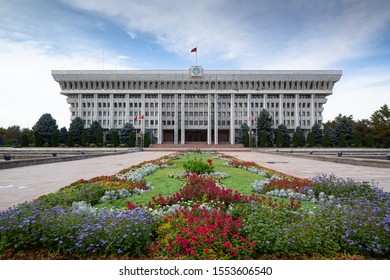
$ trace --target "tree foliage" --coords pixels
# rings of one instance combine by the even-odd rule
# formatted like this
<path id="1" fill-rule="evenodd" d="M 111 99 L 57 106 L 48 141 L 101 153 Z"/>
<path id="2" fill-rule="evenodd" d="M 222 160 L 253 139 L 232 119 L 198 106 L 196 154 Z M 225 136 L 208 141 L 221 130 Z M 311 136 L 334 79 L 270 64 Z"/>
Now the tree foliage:
<path id="1" fill-rule="evenodd" d="M 371 116 L 371 122 L 373 137 L 375 142 L 378 146 L 383 147 L 390 147 L 390 112 L 389 107 L 385 104 L 378 110 L 374 112 Z"/>
<path id="2" fill-rule="evenodd" d="M 282 124 L 278 126 L 278 127 L 276 130 L 276 134 L 275 139 L 276 137 L 276 143 L 277 147 L 289 147 L 291 143 L 291 139 L 290 134 L 288 128 L 284 125 Z"/>
<path id="3" fill-rule="evenodd" d="M 306 141 L 305 136 L 301 128 L 298 126 L 295 131 L 293 135 L 292 142 L 294 147 L 301 147 L 305 146 Z"/>
<path id="4" fill-rule="evenodd" d="M 129 145 L 129 142 L 130 134 L 134 129 L 133 125 L 129 123 L 126 123 L 122 128 L 119 133 L 119 138 L 120 144 L 124 144 Z"/>
<path id="5" fill-rule="evenodd" d="M 84 130 L 84 125 L 83 120 L 79 117 L 75 117 L 77 118 L 73 119 L 70 125 L 69 130 L 73 138 L 73 144 L 77 144 L 80 145 L 81 143 L 81 137 Z"/>
<path id="6" fill-rule="evenodd" d="M 316 146 L 322 145 L 323 137 L 323 133 L 319 124 L 318 125 L 317 123 L 312 126 L 311 131 L 313 135 L 313 145 Z"/>
<path id="7" fill-rule="evenodd" d="M 265 132 L 267 136 L 267 146 L 272 146 L 274 141 L 274 139 L 273 135 L 274 135 L 272 126 L 273 124 L 272 116 L 271 115 L 267 110 L 263 109 L 262 108 L 256 122 L 257 133 L 258 139 L 261 139 L 261 136 L 262 132 Z"/>
<path id="8" fill-rule="evenodd" d="M 33 127 L 33 131 L 37 132 L 40 136 L 41 142 L 39 146 L 45 145 L 52 146 L 53 146 L 52 136 L 53 132 L 57 131 L 58 130 L 58 126 L 56 120 L 48 113 L 46 113 L 41 116 L 37 122 Z M 37 142 L 36 145 L 38 146 Z"/>
<path id="9" fill-rule="evenodd" d="M 89 143 L 93 143 L 99 146 L 98 143 L 98 134 L 101 132 L 103 132 L 103 129 L 99 121 L 96 120 L 92 122 L 92 123 L 88 129 L 88 137 Z"/>

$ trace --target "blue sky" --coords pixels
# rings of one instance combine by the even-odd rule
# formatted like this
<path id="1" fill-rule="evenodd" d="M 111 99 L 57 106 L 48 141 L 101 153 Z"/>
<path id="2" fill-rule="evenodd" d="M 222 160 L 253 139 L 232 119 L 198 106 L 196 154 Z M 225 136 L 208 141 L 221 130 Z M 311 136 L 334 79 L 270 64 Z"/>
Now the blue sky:
<path id="1" fill-rule="evenodd" d="M 324 112 L 324 121 L 331 120 L 340 113 L 347 116 L 352 115 L 355 120 L 370 118 L 371 114 L 385 104 L 390 105 L 390 2 L 386 0 L 235 0 L 109 0 L 0 0 L 0 128 L 15 125 L 31 128 L 43 113 L 49 113 L 56 119 L 59 127 L 69 127 L 70 113 L 64 96 L 60 95 L 59 85 L 51 78 L 51 70 L 80 69 L 186 69 L 195 64 L 195 54 L 190 52 L 193 47 L 198 46 L 198 64 L 209 70 L 219 69 L 260 70 L 343 70 L 343 76 L 335 86 L 333 95 L 329 96 Z"/>

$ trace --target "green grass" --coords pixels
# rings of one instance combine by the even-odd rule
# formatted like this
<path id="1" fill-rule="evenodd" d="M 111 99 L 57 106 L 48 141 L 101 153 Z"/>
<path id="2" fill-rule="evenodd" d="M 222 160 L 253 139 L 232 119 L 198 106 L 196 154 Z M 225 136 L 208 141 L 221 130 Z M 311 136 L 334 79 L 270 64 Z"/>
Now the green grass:
<path id="1" fill-rule="evenodd" d="M 137 203 L 145 204 L 152 199 L 153 196 L 158 196 L 160 193 L 164 196 L 168 196 L 173 194 L 178 191 L 183 185 L 185 182 L 177 179 L 169 178 L 169 173 L 180 173 L 184 170 L 183 165 L 185 162 L 191 159 L 195 159 L 205 161 L 210 158 L 212 158 L 215 171 L 226 172 L 230 174 L 231 176 L 222 180 L 223 184 L 228 188 L 236 190 L 245 195 L 249 195 L 253 193 L 251 188 L 252 184 L 255 180 L 263 180 L 266 178 L 259 175 L 240 168 L 230 167 L 225 165 L 226 161 L 222 159 L 214 158 L 214 155 L 207 153 L 189 153 L 177 159 L 171 161 L 175 164 L 169 167 L 158 169 L 153 173 L 145 177 L 144 178 L 146 182 L 151 182 L 154 188 L 152 190 L 140 195 L 127 198 L 110 201 L 97 205 L 97 207 L 107 207 L 126 208 L 126 200 L 127 200 L 133 203 L 139 202 Z M 302 206 L 309 206 L 310 203 L 304 202 Z M 283 199 L 277 198 L 279 200 Z"/>
<path id="2" fill-rule="evenodd" d="M 169 167 L 158 169 L 154 172 L 143 179 L 147 182 L 151 182 L 153 186 L 153 190 L 147 192 L 141 195 L 134 196 L 127 198 L 110 201 L 96 205 L 98 207 L 109 207 L 122 208 L 126 207 L 126 199 L 134 203 L 138 202 L 139 203 L 144 204 L 151 200 L 153 196 L 158 196 L 160 193 L 164 196 L 168 196 L 173 194 L 179 190 L 183 186 L 184 181 L 167 177 L 171 173 L 180 173 L 184 170 L 183 165 L 185 162 L 191 159 L 195 159 L 205 161 L 210 158 L 213 160 L 213 164 L 215 167 L 215 171 L 226 172 L 230 174 L 231 176 L 222 180 L 225 186 L 246 195 L 252 194 L 252 183 L 256 180 L 264 180 L 265 178 L 257 174 L 239 168 L 231 167 L 224 165 L 226 161 L 222 159 L 214 158 L 214 155 L 207 153 L 188 153 L 177 159 L 171 161 L 175 164 Z"/>

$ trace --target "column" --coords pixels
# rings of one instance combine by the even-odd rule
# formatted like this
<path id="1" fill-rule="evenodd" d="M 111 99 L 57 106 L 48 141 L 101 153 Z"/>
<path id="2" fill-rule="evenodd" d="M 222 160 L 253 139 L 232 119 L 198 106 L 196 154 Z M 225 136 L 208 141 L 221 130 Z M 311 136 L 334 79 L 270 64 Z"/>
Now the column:
<path id="1" fill-rule="evenodd" d="M 174 144 L 177 145 L 178 143 L 178 138 L 179 134 L 178 136 L 179 126 L 179 114 L 178 99 L 178 95 L 177 92 L 174 96 L 175 108 L 175 115 L 174 122 L 175 120 L 174 129 Z M 184 115 L 181 115 L 181 119 L 183 120 L 184 119 Z M 181 112 L 181 109 L 180 110 Z"/>
<path id="2" fill-rule="evenodd" d="M 157 141 L 158 144 L 162 144 L 163 142 L 163 135 L 162 118 L 162 93 L 158 93 L 158 115 L 157 119 L 158 123 L 158 130 L 157 135 L 158 139 Z"/>
<path id="3" fill-rule="evenodd" d="M 247 116 L 248 124 L 250 131 L 252 128 L 252 124 L 251 126 L 252 122 L 251 109 L 251 95 L 252 94 L 248 93 L 247 98 Z"/>
<path id="4" fill-rule="evenodd" d="M 94 106 L 92 121 L 98 120 L 98 95 L 96 92 L 94 95 L 94 103 L 93 107 Z"/>
<path id="5" fill-rule="evenodd" d="M 141 114 L 143 117 L 143 119 L 141 119 L 141 131 L 144 135 L 145 131 L 145 93 L 141 93 Z"/>
<path id="6" fill-rule="evenodd" d="M 214 144 L 217 145 L 218 145 L 218 95 L 216 92 L 214 95 Z"/>
<path id="7" fill-rule="evenodd" d="M 109 118 L 109 124 L 108 128 L 110 129 L 114 127 L 113 125 L 114 115 L 114 103 L 113 99 L 114 97 L 114 93 L 111 93 L 110 96 L 110 102 L 109 115 L 110 113 Z"/>
<path id="8" fill-rule="evenodd" d="M 211 101 L 212 101 L 211 97 L 211 93 L 208 93 L 208 111 L 207 109 L 208 114 L 208 118 L 207 135 L 207 141 L 208 145 L 211 145 L 212 141 L 212 137 L 211 120 Z"/>
<path id="9" fill-rule="evenodd" d="M 77 116 L 75 117 L 79 117 L 82 118 L 82 95 L 80 92 L 78 95 L 78 101 Z"/>
<path id="10" fill-rule="evenodd" d="M 283 124 L 284 123 L 283 112 L 283 104 L 284 96 L 281 92 L 280 94 L 279 103 L 279 125 Z"/>
<path id="11" fill-rule="evenodd" d="M 295 124 L 293 128 L 294 132 L 297 126 L 301 126 L 300 125 L 299 121 L 301 117 L 299 115 L 300 111 L 299 104 L 299 95 L 297 92 L 295 95 Z"/>
<path id="12" fill-rule="evenodd" d="M 310 113 L 311 115 L 310 120 L 310 124 L 309 128 L 311 131 L 311 127 L 314 125 L 315 121 L 315 110 L 314 103 L 315 99 L 314 101 L 315 94 L 313 92 L 311 95 L 311 106 L 310 104 L 311 108 Z"/>
<path id="13" fill-rule="evenodd" d="M 185 105 L 185 95 L 183 92 L 181 95 L 181 143 L 182 145 L 185 144 Z"/>
<path id="14" fill-rule="evenodd" d="M 234 93 L 231 93 L 231 97 L 230 104 L 231 102 L 230 109 L 230 143 L 232 145 L 236 144 L 235 143 L 235 126 L 234 109 Z"/>
<path id="15" fill-rule="evenodd" d="M 125 97 L 125 103 L 126 101 L 125 106 L 126 106 L 125 109 L 125 123 L 130 123 L 130 114 L 129 99 L 129 94 L 126 94 Z"/>

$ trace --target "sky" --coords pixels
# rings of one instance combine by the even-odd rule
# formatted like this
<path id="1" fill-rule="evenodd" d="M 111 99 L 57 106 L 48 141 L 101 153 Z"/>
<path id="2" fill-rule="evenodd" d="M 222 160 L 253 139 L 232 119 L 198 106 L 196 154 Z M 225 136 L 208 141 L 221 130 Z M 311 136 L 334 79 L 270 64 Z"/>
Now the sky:
<path id="1" fill-rule="evenodd" d="M 124 69 L 155 70 L 186 70 L 195 64 L 195 53 L 191 53 L 191 48 L 198 47 L 197 62 L 206 70 L 342 70 L 343 74 L 324 107 L 324 121 L 332 120 L 339 114 L 351 116 L 356 120 L 367 119 L 384 104 L 390 105 L 390 0 L 196 0 L 0 0 L 0 127 L 18 126 L 31 129 L 43 114 L 50 113 L 60 127 L 70 127 L 70 112 L 65 96 L 61 95 L 58 83 L 51 76 L 51 70 L 120 70 Z"/>

